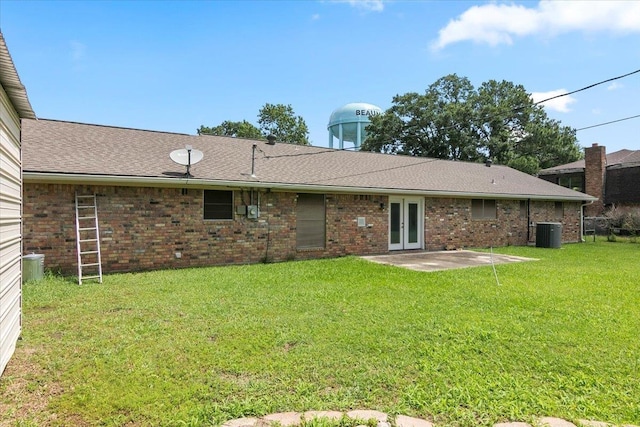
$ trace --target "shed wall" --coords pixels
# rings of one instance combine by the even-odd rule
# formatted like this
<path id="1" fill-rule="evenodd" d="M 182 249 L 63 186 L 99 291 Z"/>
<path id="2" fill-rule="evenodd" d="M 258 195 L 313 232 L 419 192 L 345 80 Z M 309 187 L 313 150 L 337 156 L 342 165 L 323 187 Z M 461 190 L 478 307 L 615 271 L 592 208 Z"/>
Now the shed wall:
<path id="1" fill-rule="evenodd" d="M 21 332 L 21 259 L 21 200 L 22 189 L 21 166 L 20 131 L 20 120 L 4 89 L 0 87 L 0 374 L 2 373 L 15 350 L 15 346 Z"/>

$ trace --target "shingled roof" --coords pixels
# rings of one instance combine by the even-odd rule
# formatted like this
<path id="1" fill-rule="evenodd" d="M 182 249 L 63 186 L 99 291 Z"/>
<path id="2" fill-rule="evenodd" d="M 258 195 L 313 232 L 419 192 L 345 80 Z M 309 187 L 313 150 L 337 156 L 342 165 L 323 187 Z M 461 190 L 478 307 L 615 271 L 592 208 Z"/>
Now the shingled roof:
<path id="1" fill-rule="evenodd" d="M 110 183 L 123 185 L 210 186 L 256 188 L 269 188 L 274 190 L 350 192 L 388 194 L 420 194 L 437 196 L 536 199 L 576 201 L 595 200 L 590 196 L 570 190 L 504 166 L 487 166 L 483 164 L 365 152 L 356 152 L 317 147 L 278 143 L 270 145 L 263 141 L 226 137 L 179 134 L 40 119 L 24 120 L 22 137 L 24 182 Z M 191 167 L 192 179 L 184 178 L 185 168 L 171 161 L 168 153 L 188 145 L 203 152 L 204 159 Z M 255 144 L 255 162 L 252 161 Z"/>
<path id="2" fill-rule="evenodd" d="M 640 150 L 632 150 L 624 149 L 612 153 L 606 154 L 606 167 L 616 167 L 635 166 L 640 165 Z M 583 159 L 577 161 L 541 170 L 538 175 L 554 175 L 560 173 L 583 172 L 585 168 L 585 160 Z"/>

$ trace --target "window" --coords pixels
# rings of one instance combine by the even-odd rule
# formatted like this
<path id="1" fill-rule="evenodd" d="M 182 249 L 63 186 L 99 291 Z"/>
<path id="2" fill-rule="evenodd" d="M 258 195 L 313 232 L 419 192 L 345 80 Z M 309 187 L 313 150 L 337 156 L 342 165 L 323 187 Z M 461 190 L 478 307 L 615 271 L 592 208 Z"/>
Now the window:
<path id="1" fill-rule="evenodd" d="M 564 211 L 563 202 L 555 202 L 554 208 L 555 214 L 556 219 L 563 219 L 564 213 Z"/>
<path id="2" fill-rule="evenodd" d="M 325 248 L 325 196 L 321 194 L 298 194 L 296 216 L 296 243 L 298 249 Z"/>
<path id="3" fill-rule="evenodd" d="M 520 218 L 527 218 L 528 216 L 528 201 L 522 200 L 520 201 L 520 205 L 519 214 Z"/>
<path id="4" fill-rule="evenodd" d="M 496 200 L 474 199 L 472 201 L 472 219 L 496 219 Z"/>
<path id="5" fill-rule="evenodd" d="M 213 190 L 204 190 L 204 220 L 229 220 L 233 219 L 233 191 Z"/>
<path id="6" fill-rule="evenodd" d="M 558 185 L 575 190 L 576 191 L 584 192 L 584 176 L 581 174 L 577 175 L 563 175 L 558 178 Z"/>

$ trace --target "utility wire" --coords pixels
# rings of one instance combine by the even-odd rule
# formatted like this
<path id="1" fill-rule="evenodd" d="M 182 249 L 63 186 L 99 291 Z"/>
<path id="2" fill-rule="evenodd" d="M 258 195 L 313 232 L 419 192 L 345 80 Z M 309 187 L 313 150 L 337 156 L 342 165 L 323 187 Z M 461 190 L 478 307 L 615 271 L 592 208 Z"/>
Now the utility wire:
<path id="1" fill-rule="evenodd" d="M 376 169 L 363 172 L 329 178 L 325 178 L 318 180 L 305 182 L 308 184 L 318 183 L 322 182 L 333 181 L 341 179 L 367 175 L 383 172 L 408 168 L 438 161 L 445 160 L 447 159 L 428 158 L 427 160 L 415 163 L 403 165 L 380 169 Z"/>
<path id="2" fill-rule="evenodd" d="M 634 115 L 636 116 L 632 116 L 607 122 L 597 124 L 577 129 L 575 129 L 576 132 L 597 127 L 604 126 L 610 124 L 615 123 L 640 117 L 640 115 Z"/>
<path id="3" fill-rule="evenodd" d="M 633 71 L 626 74 L 615 77 L 598 82 L 584 87 L 573 91 L 561 94 L 533 103 L 536 105 L 558 98 L 566 96 L 586 90 L 602 84 L 617 80 L 638 73 L 640 73 L 640 69 Z"/>

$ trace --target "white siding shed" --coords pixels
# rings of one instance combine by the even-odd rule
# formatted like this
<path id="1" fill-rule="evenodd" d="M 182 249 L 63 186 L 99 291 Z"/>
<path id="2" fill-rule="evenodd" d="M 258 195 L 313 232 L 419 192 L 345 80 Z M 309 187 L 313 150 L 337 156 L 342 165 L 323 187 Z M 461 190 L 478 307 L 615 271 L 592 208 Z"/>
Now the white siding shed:
<path id="1" fill-rule="evenodd" d="M 22 182 L 20 134 L 20 118 L 35 118 L 24 87 L 21 83 L 1 32 L 0 34 L 0 375 L 2 374 L 15 350 L 16 343 L 21 332 L 22 232 Z"/>

